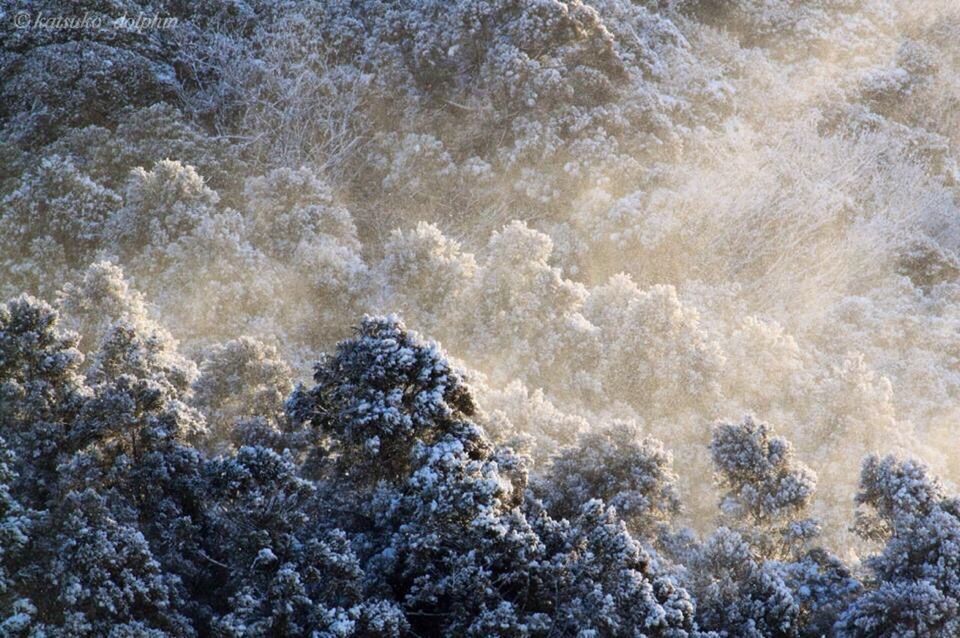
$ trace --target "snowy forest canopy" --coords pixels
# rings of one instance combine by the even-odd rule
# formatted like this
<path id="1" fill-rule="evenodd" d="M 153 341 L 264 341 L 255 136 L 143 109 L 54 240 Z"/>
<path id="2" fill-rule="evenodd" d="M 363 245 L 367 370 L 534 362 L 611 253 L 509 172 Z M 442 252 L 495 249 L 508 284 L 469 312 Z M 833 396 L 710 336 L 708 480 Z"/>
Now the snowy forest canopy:
<path id="1" fill-rule="evenodd" d="M 0 482 L 0 637 L 506 636 L 511 637 L 960 637 L 960 5 L 951 0 L 0 0 Z"/>

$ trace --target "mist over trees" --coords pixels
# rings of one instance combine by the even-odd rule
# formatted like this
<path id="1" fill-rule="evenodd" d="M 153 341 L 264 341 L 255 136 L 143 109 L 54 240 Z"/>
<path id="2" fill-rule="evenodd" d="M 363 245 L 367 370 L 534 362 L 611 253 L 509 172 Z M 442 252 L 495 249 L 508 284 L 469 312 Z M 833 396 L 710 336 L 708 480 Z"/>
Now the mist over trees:
<path id="1" fill-rule="evenodd" d="M 0 0 L 0 479 L 0 636 L 373 636 L 954 637 L 960 631 L 960 228 L 960 9 L 948 0 L 734 0 L 320 0 L 316 1 Z M 117 21 L 138 16 L 167 19 L 139 29 Z"/>

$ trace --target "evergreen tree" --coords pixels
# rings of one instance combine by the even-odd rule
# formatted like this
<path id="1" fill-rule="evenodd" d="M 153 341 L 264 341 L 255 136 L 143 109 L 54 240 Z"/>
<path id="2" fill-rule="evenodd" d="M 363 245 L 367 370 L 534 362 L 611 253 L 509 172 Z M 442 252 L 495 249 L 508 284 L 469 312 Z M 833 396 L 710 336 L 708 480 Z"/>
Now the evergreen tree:
<path id="1" fill-rule="evenodd" d="M 15 453 L 16 493 L 27 506 L 43 508 L 54 492 L 57 479 L 56 467 L 65 451 L 65 444 L 73 423 L 90 395 L 80 373 L 83 357 L 76 348 L 76 337 L 58 331 L 58 315 L 50 305 L 25 295 L 0 306 L 0 435 Z"/>
<path id="2" fill-rule="evenodd" d="M 858 503 L 863 506 L 858 522 L 858 531 L 869 538 L 886 542 L 881 552 L 866 559 L 871 576 L 864 591 L 844 612 L 836 626 L 837 635 L 867 637 L 912 635 L 917 636 L 948 636 L 960 633 L 960 500 L 946 497 L 943 486 L 918 462 L 890 457 L 869 456 L 863 463 Z"/>

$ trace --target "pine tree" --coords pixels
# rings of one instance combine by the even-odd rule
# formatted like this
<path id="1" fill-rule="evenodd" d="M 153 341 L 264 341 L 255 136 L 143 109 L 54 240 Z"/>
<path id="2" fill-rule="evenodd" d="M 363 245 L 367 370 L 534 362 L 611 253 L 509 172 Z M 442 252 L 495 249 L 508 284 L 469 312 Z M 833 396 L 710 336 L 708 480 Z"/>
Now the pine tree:
<path id="1" fill-rule="evenodd" d="M 106 498 L 89 489 L 79 492 L 69 492 L 45 521 L 39 549 L 43 558 L 35 559 L 18 584 L 18 591 L 27 593 L 35 606 L 30 623 L 33 630 L 57 636 L 181 636 L 195 635 L 189 619 L 182 614 L 185 593 L 179 578 L 164 571 L 134 521 L 126 522 L 116 519 Z"/>
<path id="2" fill-rule="evenodd" d="M 951 636 L 960 632 L 960 500 L 946 497 L 943 487 L 921 463 L 890 457 L 869 456 L 863 463 L 857 501 L 862 507 L 858 522 L 858 531 L 869 538 L 886 542 L 881 552 L 866 559 L 871 576 L 863 593 L 846 609 L 836 625 L 837 634 L 843 636 L 873 637 L 909 635 L 922 636 Z"/>
<path id="3" fill-rule="evenodd" d="M 19 597 L 18 585 L 22 577 L 19 573 L 29 561 L 26 550 L 33 534 L 33 528 L 37 519 L 36 512 L 24 507 L 18 500 L 14 492 L 15 480 L 15 455 L 0 438 L 0 636 L 25 622 L 26 617 L 21 615 L 20 610 L 28 606 L 29 602 Z"/>
<path id="4" fill-rule="evenodd" d="M 0 306 L 0 435 L 16 455 L 15 472 L 18 476 L 15 489 L 25 505 L 42 509 L 54 492 L 57 479 L 57 465 L 65 451 L 65 442 L 74 420 L 82 409 L 90 393 L 80 373 L 83 357 L 76 348 L 76 336 L 61 333 L 58 327 L 58 314 L 51 306 L 28 296 L 22 296 Z"/>
<path id="5" fill-rule="evenodd" d="M 638 427 L 630 422 L 614 422 L 583 434 L 576 444 L 562 449 L 537 486 L 546 506 L 553 516 L 570 520 L 577 516 L 581 507 L 590 500 L 599 499 L 615 509 L 619 517 L 626 522 L 632 534 L 641 538 L 654 539 L 680 510 L 680 501 L 676 484 L 677 478 L 672 469 L 672 458 L 659 441 L 643 437 Z"/>

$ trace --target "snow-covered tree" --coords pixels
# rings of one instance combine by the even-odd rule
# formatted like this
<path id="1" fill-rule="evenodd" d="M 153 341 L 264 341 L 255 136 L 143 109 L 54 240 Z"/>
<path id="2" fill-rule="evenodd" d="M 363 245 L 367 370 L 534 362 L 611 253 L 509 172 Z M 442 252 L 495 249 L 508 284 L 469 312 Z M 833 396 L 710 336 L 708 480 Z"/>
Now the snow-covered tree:
<path id="1" fill-rule="evenodd" d="M 458 312 L 460 302 L 465 290 L 472 282 L 477 272 L 477 266 L 473 255 L 462 251 L 460 243 L 446 237 L 436 225 L 422 222 L 409 231 L 394 230 L 384 247 L 384 258 L 378 266 L 378 280 L 385 289 L 383 305 L 388 305 L 403 313 L 405 320 L 432 334 L 442 334 L 449 328 L 448 323 Z"/>
<path id="2" fill-rule="evenodd" d="M 819 533 L 819 526 L 814 519 L 803 518 L 816 486 L 816 475 L 793 457 L 790 442 L 774 435 L 770 427 L 748 416 L 738 423 L 719 423 L 714 429 L 711 451 L 720 486 L 726 490 L 720 505 L 722 526 L 700 544 L 673 546 L 685 568 L 686 579 L 697 602 L 697 618 L 701 627 L 722 635 L 767 636 L 819 636 L 831 631 L 834 622 L 861 586 L 841 560 L 822 548 L 809 546 Z"/>
<path id="3" fill-rule="evenodd" d="M 547 508 L 557 518 L 573 519 L 584 504 L 598 498 L 615 509 L 619 517 L 626 522 L 632 534 L 647 539 L 655 537 L 660 526 L 666 523 L 679 511 L 680 501 L 670 455 L 659 441 L 643 437 L 639 428 L 631 422 L 615 422 L 605 426 L 599 426 L 581 436 L 575 445 L 562 449 L 546 472 L 542 486 L 542 497 Z"/>
<path id="4" fill-rule="evenodd" d="M 720 506 L 722 513 L 731 519 L 757 527 L 765 533 L 775 532 L 783 535 L 783 542 L 787 544 L 804 540 L 817 529 L 814 521 L 799 519 L 809 504 L 816 488 L 816 475 L 793 457 L 791 443 L 782 437 L 774 436 L 768 424 L 756 422 L 749 414 L 739 424 L 721 423 L 714 428 L 711 451 L 719 483 L 726 491 Z"/>
<path id="5" fill-rule="evenodd" d="M 681 635 L 692 626 L 692 605 L 685 591 L 629 533 L 614 511 L 590 500 L 572 523 L 552 520 L 540 504 L 525 502 L 526 470 L 524 460 L 507 449 L 495 449 L 481 429 L 468 420 L 475 408 L 469 390 L 435 344 L 421 341 L 393 317 L 364 319 L 356 337 L 341 343 L 335 356 L 317 364 L 315 388 L 297 390 L 287 405 L 292 417 L 326 432 L 328 456 L 315 461 L 325 479 L 319 487 L 341 528 L 352 531 L 367 573 L 380 575 L 378 587 L 400 603 L 413 633 L 435 635 L 450 633 L 481 635 L 494 631 L 506 635 L 545 634 L 553 627 L 595 627 L 606 635 L 623 635 L 642 625 L 650 635 Z M 322 472 L 325 462 L 337 470 Z"/>
<path id="6" fill-rule="evenodd" d="M 275 348 L 248 337 L 242 337 L 213 347 L 207 352 L 199 370 L 199 376 L 193 385 L 194 394 L 191 403 L 204 413 L 215 444 L 226 443 L 234 437 L 233 429 L 239 421 L 262 417 L 265 427 L 276 430 L 282 421 L 284 401 L 293 388 L 291 382 L 292 373 L 287 363 L 280 358 Z"/>
<path id="7" fill-rule="evenodd" d="M 861 488 L 856 500 L 864 508 L 858 518 L 858 530 L 867 537 L 885 542 L 881 552 L 867 558 L 865 562 L 871 574 L 864 592 L 844 611 L 835 627 L 839 636 L 883 636 L 904 635 L 949 636 L 960 630 L 960 505 L 957 498 L 948 498 L 938 480 L 930 476 L 926 467 L 919 463 L 890 456 L 885 457 L 871 456 L 864 460 L 861 475 Z"/>
<path id="8" fill-rule="evenodd" d="M 15 453 L 9 449 L 4 441 L 0 438 L 0 608 L 3 619 L 0 623 L 0 628 L 4 628 L 7 623 L 13 624 L 20 621 L 16 618 L 17 594 L 16 587 L 20 577 L 18 573 L 25 561 L 24 551 L 28 545 L 35 520 L 35 513 L 21 504 L 18 499 L 15 481 Z"/>
<path id="9" fill-rule="evenodd" d="M 314 499 L 315 485 L 298 477 L 294 462 L 267 449 L 243 447 L 232 457 L 214 460 L 207 469 L 209 498 L 218 504 L 211 547 L 214 554 L 210 559 L 218 569 L 218 577 L 225 579 L 220 615 L 214 622 L 215 632 L 227 636 L 252 636 L 268 634 L 281 636 L 320 635 L 399 635 L 407 625 L 397 605 L 366 597 L 363 572 L 344 531 L 327 528 L 317 509 L 324 507 Z"/>
<path id="10" fill-rule="evenodd" d="M 77 636 L 191 636 L 196 634 L 188 618 L 182 612 L 184 592 L 179 578 L 165 572 L 153 554 L 147 541 L 134 523 L 117 520 L 106 499 L 92 490 L 67 493 L 58 507 L 44 523 L 43 539 L 39 542 L 43 557 L 23 571 L 16 589 L 18 594 L 29 598 L 33 606 L 28 613 L 30 631 L 40 631 L 50 635 Z"/>
<path id="11" fill-rule="evenodd" d="M 4 196 L 0 209 L 0 244 L 3 248 L 4 293 L 9 295 L 29 290 L 50 294 L 52 281 L 62 282 L 70 268 L 83 267 L 95 256 L 101 242 L 109 215 L 120 207 L 122 200 L 116 192 L 97 183 L 77 168 L 69 158 L 55 155 L 44 159 L 35 167 L 21 175 L 18 184 L 13 191 Z"/>
<path id="12" fill-rule="evenodd" d="M 724 636 L 747 636 L 753 638 L 768 636 L 798 636 L 801 628 L 801 612 L 799 603 L 775 567 L 756 554 L 750 543 L 738 532 L 722 526 L 686 558 L 689 586 L 697 602 L 696 617 L 699 624 L 704 630 L 713 630 Z"/>
<path id="13" fill-rule="evenodd" d="M 41 506 L 55 489 L 57 465 L 73 421 L 82 409 L 89 394 L 80 372 L 83 357 L 76 347 L 76 337 L 59 331 L 57 313 L 50 305 L 25 295 L 0 306 L 0 428 L 0 434 L 16 455 L 15 471 L 18 476 L 18 494 L 27 506 Z"/>
<path id="14" fill-rule="evenodd" d="M 118 249 L 127 255 L 143 253 L 153 247 L 162 249 L 194 230 L 202 220 L 210 215 L 219 201 L 217 193 L 206 186 L 203 179 L 194 168 L 176 161 L 164 160 L 159 162 L 149 171 L 139 168 L 133 170 L 127 183 L 123 207 L 110 219 L 110 226 Z"/>

